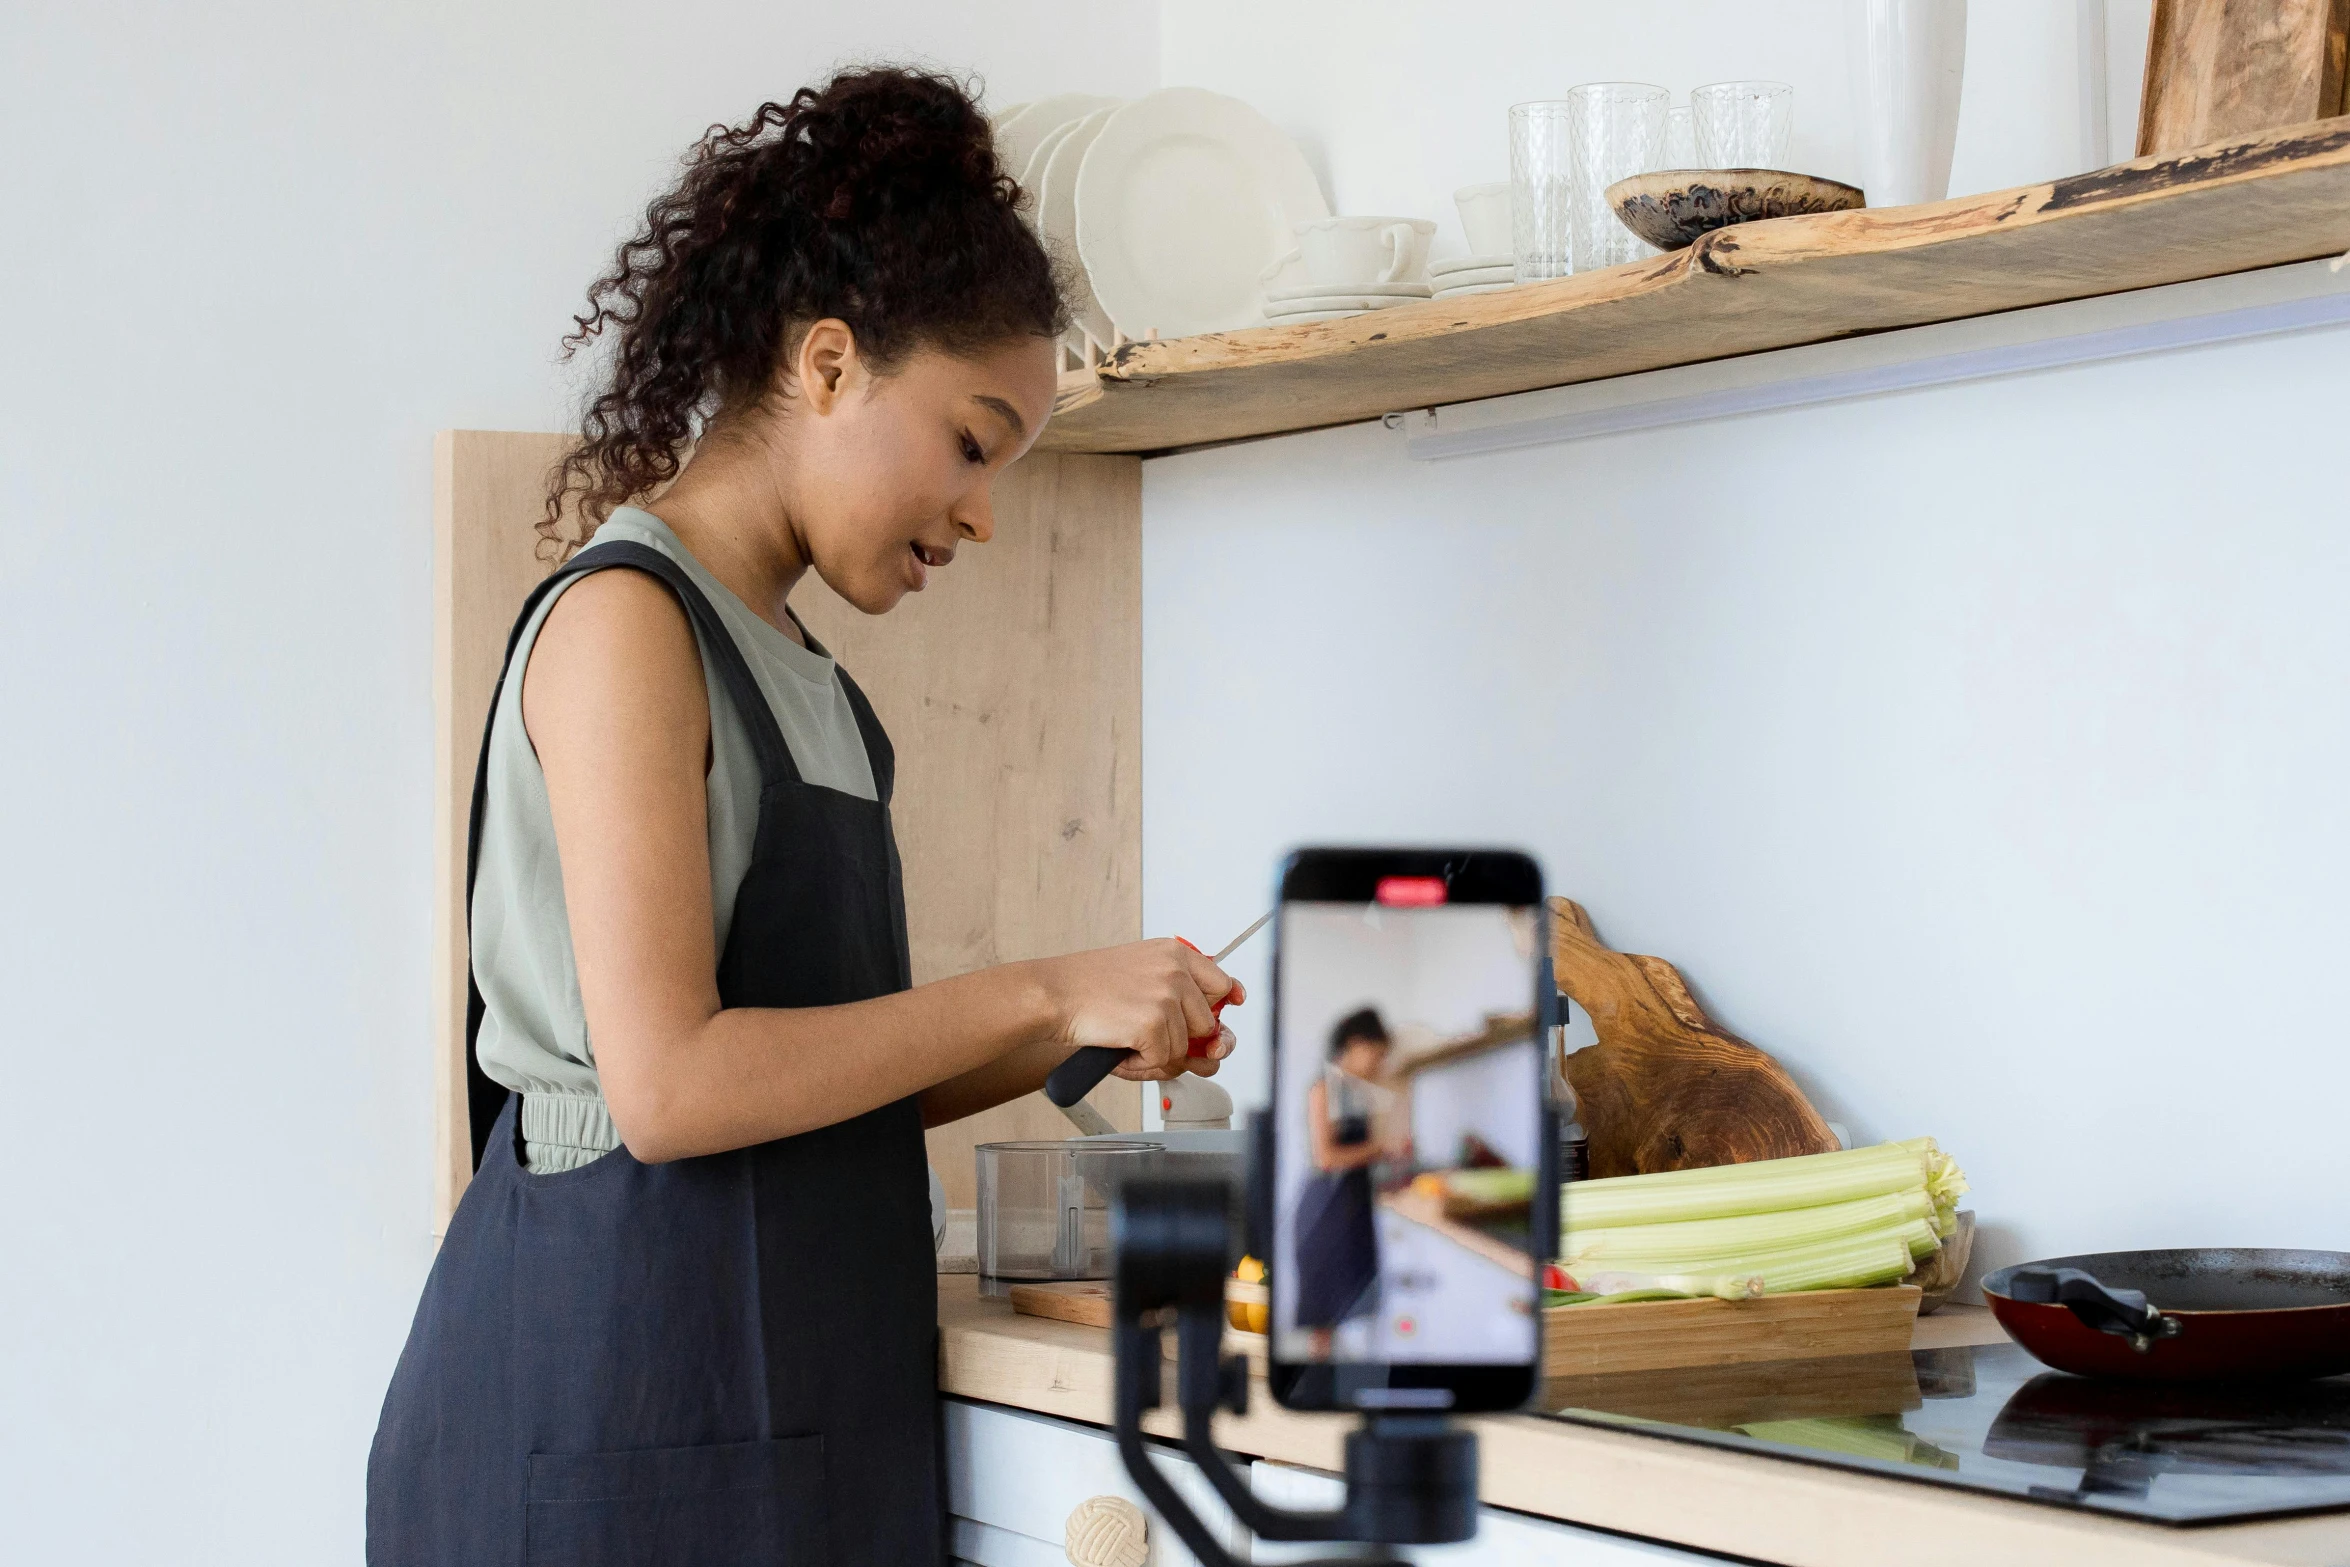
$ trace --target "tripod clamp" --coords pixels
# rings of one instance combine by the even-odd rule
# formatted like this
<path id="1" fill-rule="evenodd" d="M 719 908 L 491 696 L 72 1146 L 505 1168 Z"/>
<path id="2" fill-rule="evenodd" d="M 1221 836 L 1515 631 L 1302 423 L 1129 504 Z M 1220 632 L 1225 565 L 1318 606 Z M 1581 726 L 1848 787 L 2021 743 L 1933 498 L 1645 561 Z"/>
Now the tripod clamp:
<path id="1" fill-rule="evenodd" d="M 1233 1257 L 1230 1186 L 1222 1180 L 1138 1179 L 1124 1183 L 1111 1199 L 1110 1232 L 1114 1261 L 1115 1431 L 1123 1464 L 1147 1500 L 1206 1567 L 1242 1567 L 1159 1470 L 1142 1435 L 1142 1416 L 1163 1403 L 1163 1331 L 1171 1314 L 1177 1334 L 1177 1404 L 1183 1416 L 1183 1448 L 1238 1520 L 1260 1538 L 1277 1541 L 1362 1541 L 1377 1545 L 1450 1543 L 1470 1539 L 1477 1529 L 1477 1449 L 1474 1435 L 1441 1415 L 1372 1413 L 1345 1441 L 1346 1501 L 1338 1510 L 1302 1512 L 1273 1507 L 1255 1495 L 1211 1439 L 1215 1412 L 1246 1413 L 1250 1372 L 1245 1356 L 1223 1356 L 1224 1280 Z M 1299 1567 L 1337 1567 L 1357 1556 L 1302 1563 Z"/>

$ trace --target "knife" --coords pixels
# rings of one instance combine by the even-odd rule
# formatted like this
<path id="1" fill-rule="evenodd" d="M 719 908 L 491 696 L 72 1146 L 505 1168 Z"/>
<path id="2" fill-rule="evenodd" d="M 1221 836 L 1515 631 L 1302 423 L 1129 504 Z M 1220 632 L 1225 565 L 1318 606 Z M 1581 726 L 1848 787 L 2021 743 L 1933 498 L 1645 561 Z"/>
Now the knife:
<path id="1" fill-rule="evenodd" d="M 1096 1046 L 1079 1048 L 1052 1071 L 1043 1089 L 1047 1099 L 1065 1110 L 1077 1103 L 1131 1052 L 1122 1049 Z M 1268 910 L 1211 957 L 1211 961 L 1220 964 L 1270 921 L 1276 910 Z M 1194 1055 L 1204 1054 L 1214 1043 L 1214 1035 L 1192 1041 Z M 1218 1001 L 1213 1007 L 1218 1017 L 1227 1002 Z"/>

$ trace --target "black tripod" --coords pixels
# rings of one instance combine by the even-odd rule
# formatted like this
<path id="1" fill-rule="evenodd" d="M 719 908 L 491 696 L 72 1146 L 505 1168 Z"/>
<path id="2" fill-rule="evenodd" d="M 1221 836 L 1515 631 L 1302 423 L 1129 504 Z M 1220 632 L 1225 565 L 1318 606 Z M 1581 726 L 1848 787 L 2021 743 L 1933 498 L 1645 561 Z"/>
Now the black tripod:
<path id="1" fill-rule="evenodd" d="M 1177 1403 L 1183 1414 L 1183 1447 L 1237 1518 L 1260 1538 L 1279 1541 L 1360 1541 L 1377 1545 L 1450 1543 L 1470 1539 L 1477 1529 L 1477 1453 L 1474 1435 L 1438 1415 L 1373 1414 L 1345 1439 L 1346 1501 L 1340 1509 L 1299 1513 L 1271 1506 L 1255 1496 L 1212 1441 L 1212 1419 L 1218 1408 L 1245 1414 L 1249 1383 L 1246 1358 L 1222 1356 L 1223 1281 L 1232 1258 L 1231 1207 L 1228 1183 L 1215 1180 L 1136 1180 L 1114 1194 L 1111 1211 L 1117 1368 L 1114 1424 L 1121 1455 L 1138 1488 L 1194 1554 L 1210 1567 L 1241 1567 L 1157 1468 L 1141 1432 L 1142 1415 L 1162 1403 L 1163 1331 L 1171 1313 L 1178 1336 Z M 1356 1557 L 1300 1564 L 1304 1567 L 1335 1567 Z"/>

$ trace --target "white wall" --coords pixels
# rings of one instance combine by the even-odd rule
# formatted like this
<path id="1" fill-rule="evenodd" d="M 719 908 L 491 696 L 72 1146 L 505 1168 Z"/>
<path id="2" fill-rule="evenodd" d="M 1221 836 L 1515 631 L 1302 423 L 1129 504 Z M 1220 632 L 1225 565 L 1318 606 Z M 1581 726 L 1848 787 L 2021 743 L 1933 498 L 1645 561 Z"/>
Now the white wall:
<path id="1" fill-rule="evenodd" d="M 0 396 L 0 813 L 0 1053 L 7 1071 L 0 1257 L 0 1510 L 13 1561 L 319 1563 L 358 1559 L 365 1443 L 429 1258 L 430 446 L 436 427 L 555 428 L 570 402 L 552 351 L 609 247 L 701 129 L 791 90 L 844 56 L 922 54 L 987 72 L 1000 102 L 1083 83 L 1134 93 L 1157 79 L 1150 0 L 792 4 L 436 3 L 351 7 L 231 3 L 11 7 L 0 65 L 0 272 L 11 308 Z"/>
<path id="2" fill-rule="evenodd" d="M 2113 1247 L 2228 1243 L 2350 1248 L 2339 1126 L 2350 1103 L 2350 1057 L 2326 1018 L 2350 923 L 2339 893 L 2350 863 L 2340 779 L 2350 767 L 2350 536 L 2342 527 L 2336 393 L 2350 333 L 2334 332 L 1428 465 L 1406 460 L 1399 435 L 1371 424 L 1155 460 L 1145 465 L 1145 928 L 1221 932 L 1264 901 L 1276 858 L 1297 841 L 1472 840 L 1524 843 L 1615 946 L 1671 957 L 1721 1022 L 1783 1057 L 1823 1109 L 1862 1139 L 1937 1134 L 1971 1171 L 1991 1258 Z M 1228 1011 L 1242 1047 L 1223 1078 L 1243 1104 L 1262 1098 L 1264 1017 Z M 1241 978 L 1263 994 L 1263 949 L 1235 958 Z"/>
<path id="3" fill-rule="evenodd" d="M 2167 1243 L 2350 1246 L 2338 1128 L 2350 1097 L 2350 1058 L 2319 1018 L 2350 926 L 2337 892 L 2350 863 L 2338 778 L 2350 760 L 2338 388 L 2349 336 L 2336 332 L 1421 467 L 1375 425 L 1161 459 L 1145 465 L 1145 928 L 1216 935 L 1262 906 L 1277 856 L 1299 841 L 1492 840 L 1527 844 L 1615 945 L 1672 957 L 1725 1024 L 1777 1052 L 1855 1138 L 1938 1134 L 1975 1174 L 1986 1258 Z M 1475 10 L 1311 0 L 1195 1 L 1161 8 L 1164 74 L 1250 99 L 1310 149 L 1339 211 L 1437 215 L 1459 249 L 1450 190 L 1507 174 L 1506 105 L 1593 79 L 1783 78 L 1797 86 L 1794 167 L 1854 176 L 1842 0 L 1498 1 Z M 1973 0 L 1953 195 L 2063 175 L 2083 165 L 2075 5 Z M 2111 0 L 2110 87 L 2124 144 L 2145 6 Z M 1243 1048 L 1223 1078 L 1243 1104 L 1262 1097 L 1264 1017 L 1229 1011 Z M 1263 948 L 1234 961 L 1262 987 Z"/>

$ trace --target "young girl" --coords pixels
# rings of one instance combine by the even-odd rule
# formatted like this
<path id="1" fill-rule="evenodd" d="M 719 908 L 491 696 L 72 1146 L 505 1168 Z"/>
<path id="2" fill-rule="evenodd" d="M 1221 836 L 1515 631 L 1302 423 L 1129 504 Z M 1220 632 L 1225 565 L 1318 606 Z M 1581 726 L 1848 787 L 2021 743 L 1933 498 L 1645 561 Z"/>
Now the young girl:
<path id="1" fill-rule="evenodd" d="M 1329 1358 L 1336 1327 L 1373 1307 L 1380 1264 L 1370 1167 L 1395 1153 L 1376 1134 L 1375 1123 L 1385 1091 L 1379 1087 L 1392 1041 L 1378 1010 L 1366 1006 L 1340 1019 L 1330 1032 L 1327 1067 L 1307 1090 L 1307 1131 L 1314 1170 L 1298 1199 L 1296 1257 L 1299 1278 L 1295 1321 L 1311 1335 L 1311 1359 Z"/>
<path id="2" fill-rule="evenodd" d="M 550 495 L 545 533 L 574 489 L 594 537 L 530 600 L 518 622 L 477 774 L 471 900 L 475 1174 L 446 1236 L 386 1400 L 369 1467 L 369 1562 L 391 1564 L 911 1564 L 943 1560 L 935 1398 L 935 1287 L 922 1130 L 1031 1092 L 1077 1046 L 1129 1048 L 1128 1079 L 1212 1071 L 1232 1044 L 1210 1009 L 1238 987 L 1179 941 L 1154 941 L 910 986 L 899 865 L 889 820 L 893 752 L 864 697 L 786 607 L 805 571 L 876 616 L 992 533 L 991 483 L 1031 445 L 1050 411 L 1062 305 L 978 111 L 952 81 L 887 69 L 846 75 L 706 137 L 593 293 L 572 343 L 614 337 L 610 377 Z"/>

